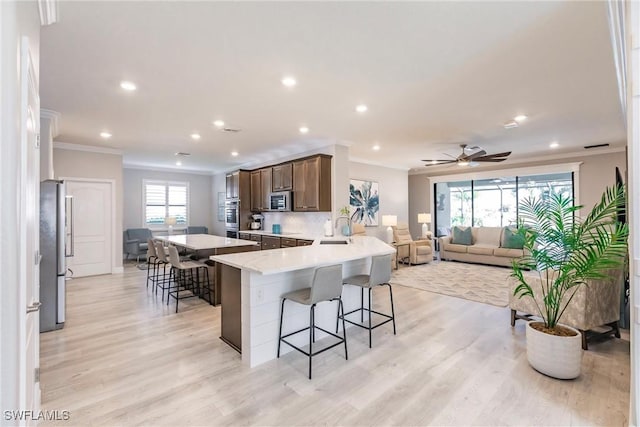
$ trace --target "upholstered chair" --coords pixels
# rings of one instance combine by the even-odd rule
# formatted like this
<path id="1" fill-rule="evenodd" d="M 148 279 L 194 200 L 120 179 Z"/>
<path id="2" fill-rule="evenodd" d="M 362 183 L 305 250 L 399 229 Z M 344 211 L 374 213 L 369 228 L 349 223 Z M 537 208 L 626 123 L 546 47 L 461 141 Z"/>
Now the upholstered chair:
<path id="1" fill-rule="evenodd" d="M 588 350 L 588 336 L 600 334 L 589 331 L 595 328 L 606 325 L 612 328 L 604 333 L 620 337 L 618 322 L 620 315 L 620 297 L 623 280 L 623 273 L 621 269 L 609 270 L 606 279 L 594 280 L 587 280 L 585 285 L 580 286 L 560 319 L 560 323 L 576 328 L 581 332 L 583 349 Z M 530 297 L 520 297 L 514 296 L 514 291 L 519 282 L 515 278 L 509 277 L 509 306 L 511 310 L 511 325 L 514 326 L 517 319 L 529 320 L 530 317 L 539 315 L 536 305 Z M 532 287 L 538 302 L 538 306 L 543 307 L 541 296 L 542 292 L 539 273 L 534 271 L 524 272 L 528 284 Z M 569 292 L 565 297 L 565 300 L 573 293 Z"/>
<path id="2" fill-rule="evenodd" d="M 408 258 L 410 264 L 419 264 L 430 263 L 433 259 L 432 239 L 413 240 L 409 232 L 408 224 L 399 222 L 397 226 L 392 227 L 393 231 L 394 242 L 397 244 L 409 243 L 409 245 L 398 246 L 398 256 L 400 260 Z"/>
<path id="3" fill-rule="evenodd" d="M 140 256 L 146 254 L 148 247 L 148 240 L 153 237 L 150 229 L 146 228 L 138 228 L 134 229 L 126 229 L 123 233 L 123 244 L 124 248 L 123 252 L 127 259 L 131 255 L 135 256 L 138 263 L 140 262 Z"/>

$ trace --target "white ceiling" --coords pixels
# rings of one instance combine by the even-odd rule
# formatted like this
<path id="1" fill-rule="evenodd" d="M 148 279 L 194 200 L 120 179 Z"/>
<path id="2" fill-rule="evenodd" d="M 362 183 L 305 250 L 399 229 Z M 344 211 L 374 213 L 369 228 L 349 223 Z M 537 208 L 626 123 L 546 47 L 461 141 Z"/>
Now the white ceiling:
<path id="1" fill-rule="evenodd" d="M 626 140 L 608 32 L 606 2 L 349 2 L 254 3 L 250 2 L 60 2 L 60 22 L 41 31 L 41 106 L 62 113 L 57 141 L 123 149 L 125 163 L 175 168 L 175 151 L 192 152 L 180 169 L 215 172 L 331 143 L 348 142 L 352 159 L 402 168 L 422 167 L 421 159 L 460 154 L 459 142 L 482 146 L 488 153 L 511 150 L 513 160 L 552 154 L 547 146 L 554 139 L 562 145 L 556 152 L 581 150 L 584 145 L 603 143 L 622 146 Z M 501 125 L 519 113 L 530 116 L 518 129 L 506 130 Z M 211 123 L 218 118 L 242 132 L 234 134 L 218 131 Z M 297 77 L 298 86 L 290 90 L 280 84 L 281 77 L 289 74 Z M 132 80 L 139 90 L 128 94 L 118 87 L 121 80 Z M 353 110 L 362 101 L 370 107 L 362 116 Z M 303 123 L 312 129 L 307 136 L 297 133 Z M 114 135 L 108 142 L 98 136 L 105 129 Z M 198 131 L 203 137 L 196 143 L 188 135 Z M 237 159 L 230 156 L 232 149 L 241 152 Z"/>

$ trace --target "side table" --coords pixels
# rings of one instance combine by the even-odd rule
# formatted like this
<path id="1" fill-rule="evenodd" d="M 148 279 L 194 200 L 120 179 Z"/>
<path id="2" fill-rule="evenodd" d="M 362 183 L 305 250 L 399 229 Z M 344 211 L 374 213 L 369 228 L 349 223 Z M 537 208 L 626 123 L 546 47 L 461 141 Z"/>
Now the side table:
<path id="1" fill-rule="evenodd" d="M 399 243 L 395 242 L 391 244 L 396 248 L 396 265 L 395 267 L 397 271 L 398 267 L 399 253 L 399 248 L 405 246 L 408 248 L 410 247 L 411 242 L 405 242 Z M 408 255 L 407 259 L 409 257 Z"/>

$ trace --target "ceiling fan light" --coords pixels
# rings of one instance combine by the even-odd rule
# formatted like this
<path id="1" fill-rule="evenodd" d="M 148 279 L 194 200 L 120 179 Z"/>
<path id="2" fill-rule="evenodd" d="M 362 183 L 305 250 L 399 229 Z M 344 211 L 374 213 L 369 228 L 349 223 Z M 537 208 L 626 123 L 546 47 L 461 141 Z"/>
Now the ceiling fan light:
<path id="1" fill-rule="evenodd" d="M 470 162 L 465 160 L 461 160 L 457 162 L 458 166 L 467 166 L 471 163 Z"/>

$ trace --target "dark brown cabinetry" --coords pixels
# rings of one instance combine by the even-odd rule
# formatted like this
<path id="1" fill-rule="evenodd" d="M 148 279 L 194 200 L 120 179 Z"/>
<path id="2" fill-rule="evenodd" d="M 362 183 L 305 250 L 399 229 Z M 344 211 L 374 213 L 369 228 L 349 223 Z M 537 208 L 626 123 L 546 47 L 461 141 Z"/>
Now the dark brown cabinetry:
<path id="1" fill-rule="evenodd" d="M 281 248 L 292 247 L 296 247 L 297 245 L 297 241 L 296 239 L 286 238 L 282 237 L 284 238 L 281 238 L 280 246 Z"/>
<path id="2" fill-rule="evenodd" d="M 262 240 L 260 235 L 251 234 L 250 239 L 251 240 L 257 242 L 261 242 L 261 240 Z"/>
<path id="3" fill-rule="evenodd" d="M 277 249 L 281 247 L 281 238 L 277 237 L 269 236 L 262 236 L 262 250 L 273 249 Z"/>
<path id="4" fill-rule="evenodd" d="M 299 246 L 308 246 L 313 244 L 313 241 L 311 240 L 297 239 L 296 241 L 296 245 Z"/>
<path id="5" fill-rule="evenodd" d="M 272 168 L 265 168 L 251 172 L 251 211 L 265 211 L 269 209 L 269 194 L 271 193 L 272 181 Z"/>
<path id="6" fill-rule="evenodd" d="M 293 186 L 293 178 L 292 163 L 280 164 L 282 165 L 273 166 L 272 171 L 272 191 L 276 192 L 292 190 Z"/>
<path id="7" fill-rule="evenodd" d="M 229 199 L 235 198 L 239 198 L 239 177 L 240 171 L 234 171 L 236 172 L 226 174 L 226 198 Z"/>
<path id="8" fill-rule="evenodd" d="M 294 211 L 331 211 L 331 156 L 319 155 L 317 156 L 293 162 L 293 203 Z"/>
<path id="9" fill-rule="evenodd" d="M 251 237 L 251 235 L 247 233 L 239 233 L 239 239 L 248 240 L 252 240 Z"/>

